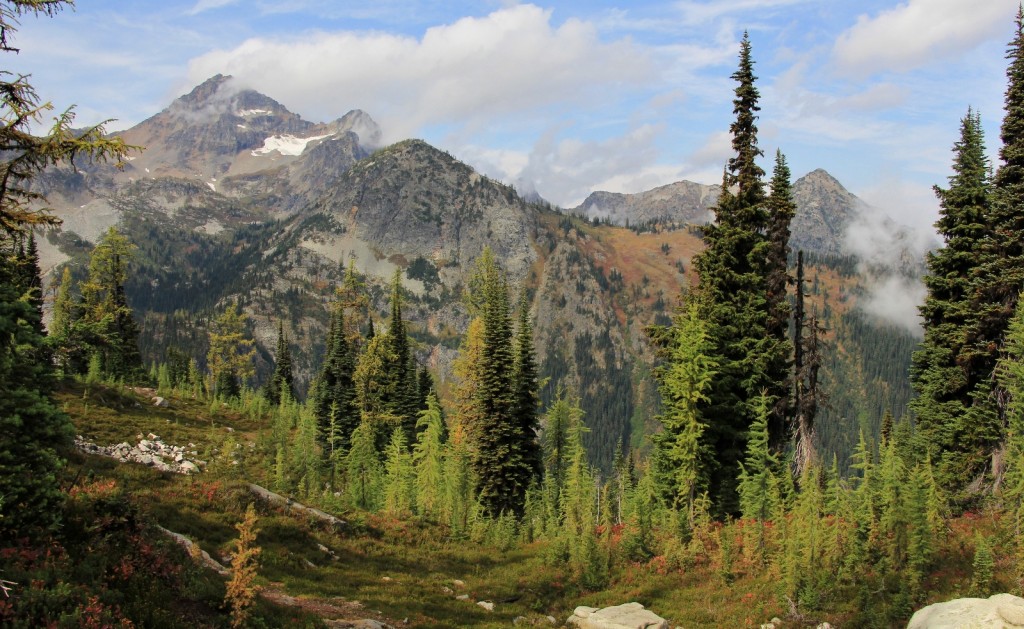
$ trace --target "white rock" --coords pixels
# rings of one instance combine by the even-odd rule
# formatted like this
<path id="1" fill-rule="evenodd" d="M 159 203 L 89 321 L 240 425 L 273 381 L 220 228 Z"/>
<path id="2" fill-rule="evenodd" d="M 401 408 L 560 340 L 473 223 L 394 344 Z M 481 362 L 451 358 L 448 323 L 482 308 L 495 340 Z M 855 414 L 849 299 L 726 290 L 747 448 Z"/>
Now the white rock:
<path id="1" fill-rule="evenodd" d="M 183 461 L 179 467 L 180 471 L 185 474 L 190 474 L 198 472 L 199 468 L 195 464 L 190 461 Z"/>
<path id="2" fill-rule="evenodd" d="M 488 611 L 494 611 L 494 603 L 490 601 L 477 601 L 477 605 Z"/>
<path id="3" fill-rule="evenodd" d="M 456 596 L 456 600 L 468 600 L 469 598 L 468 594 L 464 594 Z"/>
<path id="4" fill-rule="evenodd" d="M 1024 599 L 1010 594 L 997 594 L 987 599 L 975 598 L 964 598 L 931 605 L 917 611 L 912 617 L 908 625 L 908 629 L 952 629 L 960 627 L 968 627 L 982 629 L 1007 629 L 1017 627 L 1024 627 Z"/>
<path id="5" fill-rule="evenodd" d="M 667 621 L 646 609 L 639 603 L 634 602 L 605 608 L 598 610 L 588 607 L 577 607 L 573 615 L 566 621 L 566 625 L 586 629 L 670 629 Z"/>
<path id="6" fill-rule="evenodd" d="M 145 465 L 151 465 L 153 462 L 153 457 L 147 454 L 144 454 L 138 457 L 138 462 Z"/>
<path id="7" fill-rule="evenodd" d="M 157 396 L 157 397 L 152 398 L 153 405 L 157 407 L 169 407 L 169 402 L 165 398 Z"/>
<path id="8" fill-rule="evenodd" d="M 833 627 L 830 623 L 826 622 L 823 622 L 818 625 L 817 625 L 816 629 L 833 629 Z"/>

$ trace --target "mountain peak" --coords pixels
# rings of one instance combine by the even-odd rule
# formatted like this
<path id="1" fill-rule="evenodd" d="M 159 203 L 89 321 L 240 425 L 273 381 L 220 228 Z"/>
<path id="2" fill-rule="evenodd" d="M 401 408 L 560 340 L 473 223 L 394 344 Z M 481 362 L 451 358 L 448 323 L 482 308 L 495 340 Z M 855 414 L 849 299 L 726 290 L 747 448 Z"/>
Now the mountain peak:
<path id="1" fill-rule="evenodd" d="M 294 116 L 287 108 L 273 99 L 257 91 L 243 87 L 230 75 L 217 74 L 194 88 L 188 93 L 175 100 L 165 111 L 172 115 L 183 116 L 191 122 L 209 123 L 225 115 L 242 118 L 250 118 L 254 116 Z"/>
<path id="2" fill-rule="evenodd" d="M 849 195 L 848 190 L 833 176 L 827 171 L 821 168 L 818 168 L 808 173 L 794 182 L 794 185 L 804 185 L 835 190 Z"/>
<path id="3" fill-rule="evenodd" d="M 233 76 L 228 75 L 217 74 L 193 88 L 189 93 L 179 98 L 178 100 L 189 103 L 201 103 L 214 97 L 222 88 L 233 80 Z"/>

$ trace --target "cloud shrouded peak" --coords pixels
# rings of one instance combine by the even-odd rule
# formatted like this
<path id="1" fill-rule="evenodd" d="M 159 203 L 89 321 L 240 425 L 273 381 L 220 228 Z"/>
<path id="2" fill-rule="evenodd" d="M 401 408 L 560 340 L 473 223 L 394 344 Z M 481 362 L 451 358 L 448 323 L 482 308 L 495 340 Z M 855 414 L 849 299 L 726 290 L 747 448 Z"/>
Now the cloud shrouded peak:
<path id="1" fill-rule="evenodd" d="M 323 119 L 336 116 L 338 111 L 360 107 L 381 120 L 390 141 L 409 136 L 426 126 L 474 120 L 484 125 L 501 115 L 539 113 L 550 103 L 599 98 L 603 87 L 618 86 L 643 80 L 654 72 L 647 54 L 628 40 L 604 43 L 592 25 L 573 18 L 553 27 L 550 12 L 531 5 L 517 5 L 480 17 L 468 17 L 426 30 L 421 38 L 371 31 L 314 32 L 287 38 L 254 37 L 231 49 L 210 52 L 192 60 L 189 73 L 194 82 L 217 73 L 231 74 L 241 83 L 265 93 L 274 93 L 306 116 Z"/>

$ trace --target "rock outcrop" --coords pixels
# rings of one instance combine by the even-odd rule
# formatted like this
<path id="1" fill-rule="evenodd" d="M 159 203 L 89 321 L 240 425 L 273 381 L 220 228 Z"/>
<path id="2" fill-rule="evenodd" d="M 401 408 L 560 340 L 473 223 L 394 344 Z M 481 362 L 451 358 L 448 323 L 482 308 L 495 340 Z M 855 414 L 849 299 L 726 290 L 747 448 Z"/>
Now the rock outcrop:
<path id="1" fill-rule="evenodd" d="M 566 622 L 567 626 L 582 629 L 669 629 L 669 624 L 666 620 L 647 610 L 640 603 L 632 602 L 624 604 L 600 609 L 583 606 L 577 607 L 572 615 Z"/>
<path id="2" fill-rule="evenodd" d="M 126 442 L 110 446 L 101 446 L 87 441 L 81 436 L 76 436 L 75 445 L 82 452 L 114 458 L 121 462 L 135 462 L 150 466 L 162 471 L 184 474 L 193 474 L 201 471 L 207 462 L 195 458 L 197 454 L 193 444 L 189 444 L 188 448 L 166 444 L 156 435 L 151 433 L 134 446 Z"/>
<path id="3" fill-rule="evenodd" d="M 964 598 L 931 605 L 917 611 L 912 617 L 908 625 L 908 629 L 951 629 L 969 626 L 973 629 L 995 629 L 1024 627 L 1024 599 L 1013 595 L 1004 593 L 995 595 L 987 599 L 975 598 Z"/>

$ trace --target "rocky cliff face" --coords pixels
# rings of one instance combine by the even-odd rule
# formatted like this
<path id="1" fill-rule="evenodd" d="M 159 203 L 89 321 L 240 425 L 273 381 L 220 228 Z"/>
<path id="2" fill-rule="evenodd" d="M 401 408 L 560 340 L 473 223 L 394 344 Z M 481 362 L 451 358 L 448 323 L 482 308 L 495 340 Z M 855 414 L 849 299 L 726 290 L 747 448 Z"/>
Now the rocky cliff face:
<path id="1" fill-rule="evenodd" d="M 681 181 L 636 194 L 624 194 L 599 191 L 591 194 L 582 204 L 570 211 L 595 219 L 607 220 L 614 225 L 634 225 L 652 221 L 665 220 L 680 224 L 702 224 L 713 220 L 712 209 L 717 201 L 721 187 L 716 185 L 705 185 L 687 181 Z"/>

